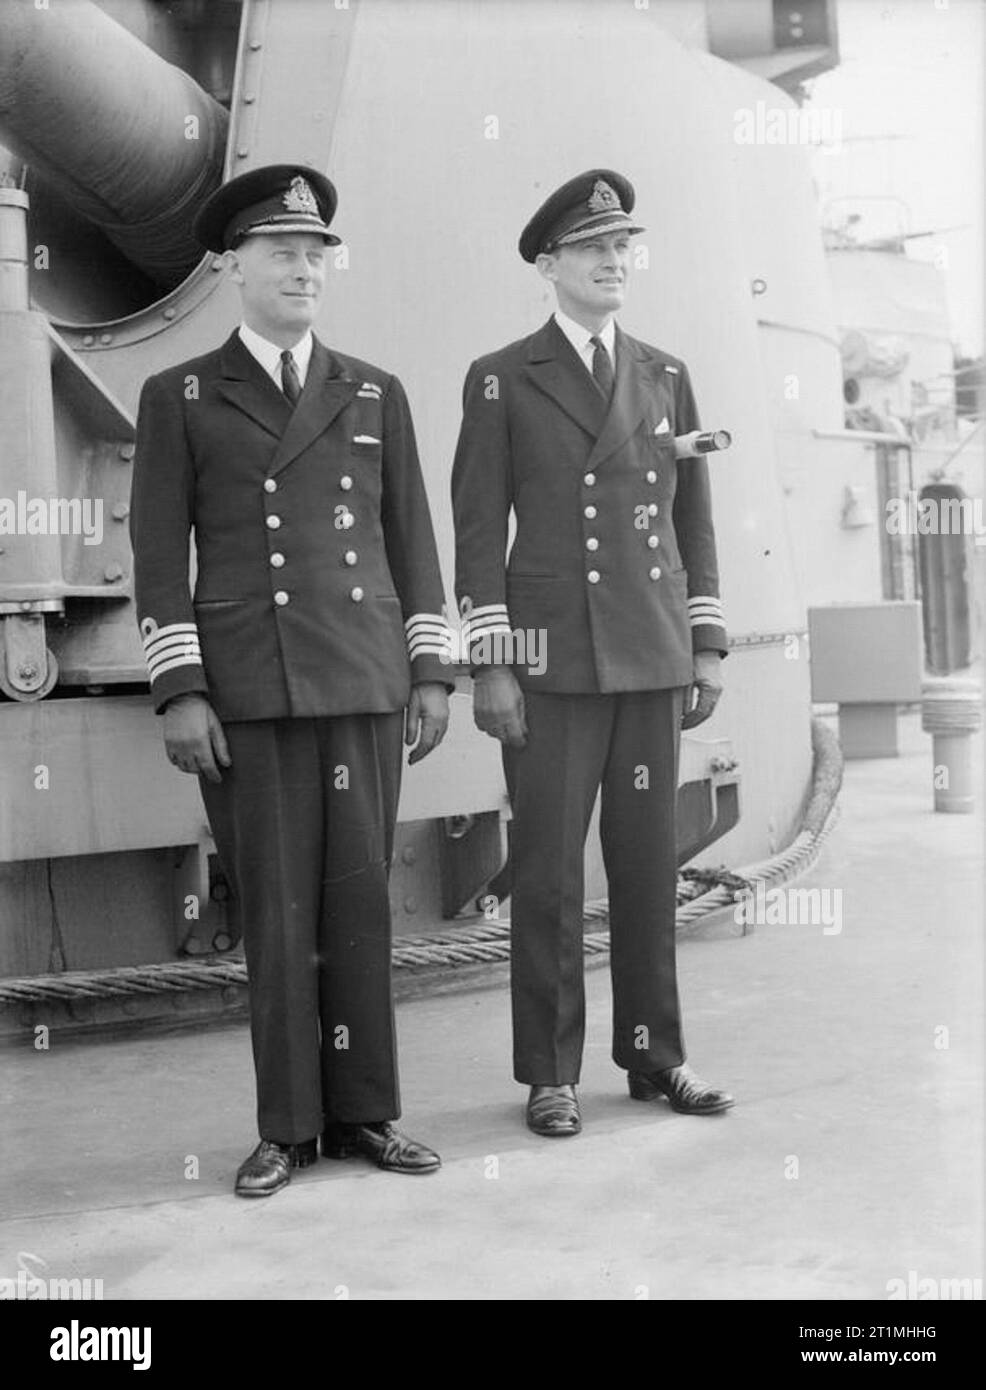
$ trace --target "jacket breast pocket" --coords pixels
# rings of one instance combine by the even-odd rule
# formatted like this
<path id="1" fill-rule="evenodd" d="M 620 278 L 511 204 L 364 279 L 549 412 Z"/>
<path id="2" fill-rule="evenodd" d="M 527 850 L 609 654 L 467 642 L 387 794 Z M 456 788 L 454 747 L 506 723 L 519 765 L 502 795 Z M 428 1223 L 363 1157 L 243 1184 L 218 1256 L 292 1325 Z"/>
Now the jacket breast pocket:
<path id="1" fill-rule="evenodd" d="M 650 434 L 649 440 L 652 456 L 663 460 L 671 464 L 676 463 L 674 435 L 669 432 L 658 435 Z"/>

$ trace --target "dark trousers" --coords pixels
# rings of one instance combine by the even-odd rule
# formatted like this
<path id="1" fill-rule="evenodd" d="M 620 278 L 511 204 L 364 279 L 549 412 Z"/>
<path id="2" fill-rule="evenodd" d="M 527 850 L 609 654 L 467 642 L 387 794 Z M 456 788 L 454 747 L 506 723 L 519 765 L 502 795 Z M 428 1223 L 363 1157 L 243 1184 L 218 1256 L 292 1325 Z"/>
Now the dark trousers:
<path id="1" fill-rule="evenodd" d="M 397 1118 L 400 1113 L 391 978 L 391 922 L 387 884 L 401 774 L 403 715 L 396 713 L 230 723 L 224 727 L 233 763 L 218 785 L 199 779 L 218 853 L 239 901 L 249 979 L 251 1031 L 256 1072 L 259 1136 L 291 1144 L 316 1136 L 329 1121 L 370 1122 Z"/>
<path id="2" fill-rule="evenodd" d="M 524 750 L 504 749 L 504 764 L 513 810 L 512 836 L 511 967 L 515 1079 L 526 1084 L 569 1084 L 579 1080 L 585 1027 L 583 952 L 584 844 L 596 795 L 601 786 L 601 841 L 609 889 L 613 1007 L 612 1059 L 623 1069 L 649 1071 L 678 1065 L 683 1059 L 675 957 L 676 858 L 675 809 L 683 688 L 620 694 L 555 694 L 524 690 L 529 737 Z"/>

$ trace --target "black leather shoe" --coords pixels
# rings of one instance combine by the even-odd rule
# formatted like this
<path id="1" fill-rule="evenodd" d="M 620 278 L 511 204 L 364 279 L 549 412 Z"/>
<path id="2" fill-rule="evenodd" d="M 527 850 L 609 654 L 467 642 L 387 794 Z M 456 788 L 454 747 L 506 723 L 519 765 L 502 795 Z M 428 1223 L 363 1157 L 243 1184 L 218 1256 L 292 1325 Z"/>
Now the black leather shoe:
<path id="1" fill-rule="evenodd" d="M 404 1135 L 392 1121 L 364 1124 L 335 1124 L 328 1127 L 322 1134 L 322 1152 L 325 1157 L 344 1159 L 354 1155 L 366 1156 L 383 1170 L 404 1173 L 429 1173 L 437 1171 L 441 1164 L 440 1156 L 428 1147 Z"/>
<path id="2" fill-rule="evenodd" d="M 241 1165 L 237 1173 L 235 1188 L 236 1195 L 243 1197 L 262 1197 L 271 1195 L 289 1183 L 292 1167 L 304 1168 L 317 1161 L 317 1142 L 313 1139 L 296 1145 L 286 1145 L 263 1139 L 251 1154 Z"/>
<path id="3" fill-rule="evenodd" d="M 642 1101 L 652 1101 L 666 1096 L 674 1110 L 680 1113 L 699 1115 L 718 1113 L 732 1107 L 735 1103 L 733 1097 L 726 1092 L 711 1086 L 696 1075 L 687 1063 L 676 1067 L 651 1073 L 628 1072 L 629 1091 L 632 1098 Z"/>
<path id="4" fill-rule="evenodd" d="M 531 1087 L 526 1113 L 527 1125 L 534 1133 L 544 1137 L 567 1137 L 577 1135 L 581 1130 L 581 1118 L 579 1102 L 574 1084 L 553 1086 L 539 1085 Z"/>

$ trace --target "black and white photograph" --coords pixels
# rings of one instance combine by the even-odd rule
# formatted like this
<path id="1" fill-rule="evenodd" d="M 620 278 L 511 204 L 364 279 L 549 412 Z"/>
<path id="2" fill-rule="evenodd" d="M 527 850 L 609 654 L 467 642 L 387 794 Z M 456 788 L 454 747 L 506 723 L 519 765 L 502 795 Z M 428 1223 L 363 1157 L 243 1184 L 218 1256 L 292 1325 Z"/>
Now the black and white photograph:
<path id="1" fill-rule="evenodd" d="M 26 1374 L 65 1361 L 176 1377 L 193 1329 L 230 1317 L 214 1370 L 248 1370 L 261 1326 L 303 1355 L 288 1305 L 315 1302 L 653 1302 L 681 1357 L 725 1356 L 739 1329 L 757 1364 L 786 1372 L 818 1361 L 954 1367 L 983 1293 L 984 1151 L 984 2 L 976 0 L 0 0 L 0 1297 Z"/>

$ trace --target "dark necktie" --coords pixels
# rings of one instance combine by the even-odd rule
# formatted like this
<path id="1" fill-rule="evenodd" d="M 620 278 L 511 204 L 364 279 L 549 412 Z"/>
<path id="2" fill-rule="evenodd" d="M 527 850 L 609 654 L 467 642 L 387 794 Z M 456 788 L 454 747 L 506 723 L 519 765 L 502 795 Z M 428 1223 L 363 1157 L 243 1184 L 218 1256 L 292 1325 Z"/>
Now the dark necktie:
<path id="1" fill-rule="evenodd" d="M 296 364 L 290 350 L 283 350 L 280 355 L 282 366 L 281 372 L 282 390 L 292 406 L 296 404 L 301 394 L 301 384 Z"/>
<path id="2" fill-rule="evenodd" d="M 594 348 L 592 364 L 592 374 L 596 383 L 607 402 L 611 399 L 614 380 L 613 365 L 606 347 L 598 336 L 591 336 L 590 341 Z"/>

